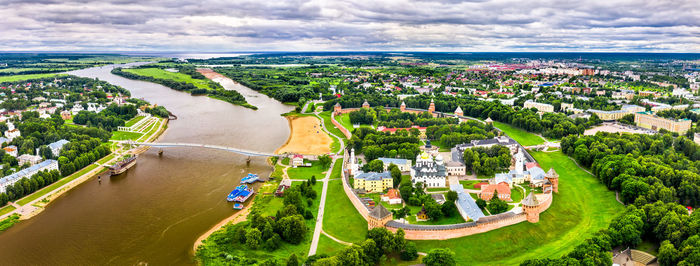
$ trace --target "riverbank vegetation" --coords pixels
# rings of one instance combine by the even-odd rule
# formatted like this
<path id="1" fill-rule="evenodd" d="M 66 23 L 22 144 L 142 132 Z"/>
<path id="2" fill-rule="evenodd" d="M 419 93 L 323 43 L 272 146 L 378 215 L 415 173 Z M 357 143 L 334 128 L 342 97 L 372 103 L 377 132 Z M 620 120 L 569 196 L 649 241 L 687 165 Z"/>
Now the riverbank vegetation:
<path id="1" fill-rule="evenodd" d="M 303 261 L 308 251 L 311 240 L 310 232 L 312 232 L 315 221 L 314 216 L 318 209 L 320 202 L 320 195 L 321 183 L 308 182 L 295 182 L 291 188 L 285 190 L 283 199 L 270 195 L 256 195 L 246 222 L 228 225 L 210 235 L 196 251 L 196 258 L 205 265 L 215 265 L 246 262 L 252 264 L 266 261 L 270 263 L 274 261 L 279 262 L 285 261 L 290 255 L 294 255 Z"/>
<path id="2" fill-rule="evenodd" d="M 258 108 L 249 104 L 241 94 L 234 90 L 226 90 L 219 84 L 208 79 L 194 70 L 194 66 L 188 65 L 176 65 L 177 69 L 166 69 L 162 67 L 155 67 L 150 65 L 140 66 L 141 67 L 123 69 L 119 68 L 112 69 L 112 73 L 126 78 L 147 81 L 157 83 L 176 90 L 189 92 L 193 95 L 206 95 L 223 101 L 253 109 Z"/>

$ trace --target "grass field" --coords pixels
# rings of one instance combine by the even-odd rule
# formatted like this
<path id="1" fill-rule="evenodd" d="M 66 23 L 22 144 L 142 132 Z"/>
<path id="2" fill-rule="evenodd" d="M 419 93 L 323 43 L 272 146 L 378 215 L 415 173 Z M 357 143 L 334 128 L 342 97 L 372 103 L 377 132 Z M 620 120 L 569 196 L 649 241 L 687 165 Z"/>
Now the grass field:
<path id="1" fill-rule="evenodd" d="M 319 116 L 323 119 L 325 127 L 329 131 L 342 139 L 346 139 L 345 135 L 331 122 L 331 115 L 330 111 L 320 112 Z"/>
<path id="2" fill-rule="evenodd" d="M 553 166 L 560 176 L 560 193 L 555 195 L 554 201 L 549 209 L 540 215 L 540 221 L 534 224 L 525 222 L 484 233 L 455 239 L 440 241 L 416 241 L 419 251 L 426 252 L 432 248 L 445 247 L 449 248 L 457 254 L 457 264 L 476 264 L 507 265 L 519 264 L 523 260 L 534 258 L 555 258 L 570 252 L 577 245 L 581 243 L 595 232 L 607 226 L 614 216 L 623 210 L 623 206 L 615 201 L 614 193 L 610 191 L 594 177 L 577 167 L 570 159 L 560 152 L 531 152 L 545 170 Z"/>
<path id="3" fill-rule="evenodd" d="M 329 181 L 323 223 L 323 230 L 336 238 L 347 242 L 358 243 L 364 240 L 368 231 L 366 222 L 363 217 L 359 214 L 346 195 L 343 189 L 342 180 L 333 180 Z"/>
<path id="4" fill-rule="evenodd" d="M 4 76 L 0 76 L 0 82 L 12 82 L 26 80 L 43 78 L 56 76 L 60 74 L 52 73 L 48 73 L 50 74 L 36 74 L 18 75 Z"/>
<path id="5" fill-rule="evenodd" d="M 158 68 L 139 68 L 133 69 L 127 68 L 122 71 L 128 72 L 139 75 L 152 77 L 155 78 L 172 80 L 180 82 L 184 82 L 192 84 L 198 88 L 206 89 L 210 89 L 208 84 L 208 80 L 204 80 L 194 79 L 190 76 L 186 74 L 175 72 L 171 72 Z"/>
<path id="6" fill-rule="evenodd" d="M 123 140 L 135 140 L 143 136 L 143 134 L 139 133 L 132 132 L 114 131 L 113 130 L 111 139 L 109 140 L 114 140 L 118 141 Z"/>
<path id="7" fill-rule="evenodd" d="M 543 139 L 536 135 L 528 132 L 522 129 L 506 124 L 494 121 L 494 126 L 500 129 L 504 132 L 509 136 L 524 146 L 537 145 L 545 143 Z"/>
<path id="8" fill-rule="evenodd" d="M 301 167 L 293 168 L 291 167 L 286 170 L 291 180 L 292 179 L 311 179 L 312 176 L 315 176 L 317 180 L 323 179 L 325 177 L 323 173 L 329 168 L 324 167 L 317 161 L 310 161 L 313 165 L 310 167 Z"/>
<path id="9" fill-rule="evenodd" d="M 443 145 L 440 140 L 431 140 L 431 145 L 439 147 L 439 152 L 448 152 L 450 151 L 452 147 L 448 147 L 447 145 Z"/>
<path id="10" fill-rule="evenodd" d="M 466 189 L 476 189 L 474 186 L 479 183 L 485 182 L 483 183 L 488 183 L 488 181 L 472 180 L 460 180 L 459 183 Z"/>
<path id="11" fill-rule="evenodd" d="M 125 126 L 127 127 L 131 127 L 132 126 L 138 122 L 145 118 L 145 116 L 137 116 L 125 122 Z"/>
<path id="12" fill-rule="evenodd" d="M 513 187 L 515 188 L 511 189 L 511 198 L 512 202 L 519 202 L 524 198 L 523 191 L 519 188 L 517 187 Z"/>
<path id="13" fill-rule="evenodd" d="M 11 212 L 16 209 L 15 207 L 11 205 L 7 205 L 7 206 L 0 208 L 0 216 L 8 213 Z"/>
<path id="14" fill-rule="evenodd" d="M 49 193 L 63 185 L 91 171 L 99 167 L 104 168 L 91 163 L 90 165 L 84 168 L 79 171 L 61 179 L 56 182 L 37 191 L 23 198 L 16 202 L 18 204 L 22 206 Z M 114 158 L 115 154 L 111 154 L 102 159 L 97 161 L 103 163 L 113 158 Z"/>
<path id="15" fill-rule="evenodd" d="M 332 255 L 346 247 L 348 247 L 346 245 L 339 243 L 335 241 L 323 234 L 320 235 L 320 236 L 316 254 L 325 254 Z"/>
<path id="16" fill-rule="evenodd" d="M 350 121 L 349 114 L 345 113 L 347 114 L 342 114 L 335 117 L 338 122 L 344 127 L 350 131 L 351 131 L 351 133 L 354 128 L 351 122 Z"/>

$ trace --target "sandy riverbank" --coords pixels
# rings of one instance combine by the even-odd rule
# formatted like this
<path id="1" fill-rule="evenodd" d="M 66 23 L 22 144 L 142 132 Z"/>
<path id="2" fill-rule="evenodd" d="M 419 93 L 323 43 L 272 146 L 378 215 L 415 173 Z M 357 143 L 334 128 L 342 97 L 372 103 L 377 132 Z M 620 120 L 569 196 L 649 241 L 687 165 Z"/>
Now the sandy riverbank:
<path id="1" fill-rule="evenodd" d="M 217 231 L 221 229 L 226 225 L 231 224 L 235 224 L 246 220 L 250 210 L 252 203 L 244 207 L 245 208 L 235 213 L 231 216 L 223 220 L 211 228 L 199 237 L 195 242 L 193 246 L 193 252 L 196 253 L 197 249 L 202 243 L 206 239 L 212 234 Z M 254 196 L 253 202 L 255 198 Z"/>
<path id="2" fill-rule="evenodd" d="M 330 147 L 332 140 L 322 129 L 321 122 L 318 118 L 311 116 L 287 116 L 290 125 L 291 133 L 286 143 L 275 152 L 276 154 L 289 153 L 312 154 L 326 154 L 331 152 Z"/>

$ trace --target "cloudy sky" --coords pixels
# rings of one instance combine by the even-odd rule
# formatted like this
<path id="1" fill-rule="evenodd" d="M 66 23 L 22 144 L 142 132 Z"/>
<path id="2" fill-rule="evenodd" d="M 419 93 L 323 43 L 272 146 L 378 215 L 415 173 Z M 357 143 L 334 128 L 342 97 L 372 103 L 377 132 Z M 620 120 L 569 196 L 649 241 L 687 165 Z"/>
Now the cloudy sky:
<path id="1" fill-rule="evenodd" d="M 386 51 L 636 51 L 647 52 L 700 52 L 700 3 L 696 0 L 473 0 L 469 1 L 451 0 L 359 0 L 341 1 L 319 0 L 187 0 L 183 1 L 105 0 L 100 1 L 80 0 L 53 1 L 49 0 L 0 0 L 0 51 L 179 51 L 202 52 L 243 51 L 359 51 L 363 50 Z"/>

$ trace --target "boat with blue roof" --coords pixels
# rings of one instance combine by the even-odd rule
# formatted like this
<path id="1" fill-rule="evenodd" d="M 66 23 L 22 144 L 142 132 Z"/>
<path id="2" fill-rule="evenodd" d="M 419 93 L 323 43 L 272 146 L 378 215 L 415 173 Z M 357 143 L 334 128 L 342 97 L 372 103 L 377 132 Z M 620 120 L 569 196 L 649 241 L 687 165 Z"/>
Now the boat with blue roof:
<path id="1" fill-rule="evenodd" d="M 259 180 L 259 176 L 256 174 L 249 173 L 248 175 L 243 178 L 240 182 L 240 183 L 244 184 L 248 184 L 253 183 Z"/>
<path id="2" fill-rule="evenodd" d="M 241 185 L 237 187 L 227 196 L 227 201 L 229 201 L 230 202 L 235 200 L 240 194 L 248 189 L 247 185 Z"/>

